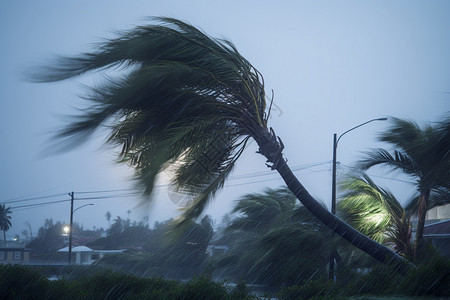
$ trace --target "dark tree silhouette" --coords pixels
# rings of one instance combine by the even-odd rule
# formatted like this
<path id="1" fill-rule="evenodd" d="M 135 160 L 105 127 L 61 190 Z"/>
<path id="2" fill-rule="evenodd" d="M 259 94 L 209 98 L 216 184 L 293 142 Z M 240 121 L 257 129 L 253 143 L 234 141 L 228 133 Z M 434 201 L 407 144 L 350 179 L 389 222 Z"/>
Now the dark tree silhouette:
<path id="1" fill-rule="evenodd" d="M 4 231 L 3 232 L 4 241 L 6 244 L 6 231 L 8 231 L 11 227 L 11 215 L 10 217 L 11 212 L 10 207 L 6 208 L 5 204 L 1 205 L 0 206 L 0 230 Z"/>

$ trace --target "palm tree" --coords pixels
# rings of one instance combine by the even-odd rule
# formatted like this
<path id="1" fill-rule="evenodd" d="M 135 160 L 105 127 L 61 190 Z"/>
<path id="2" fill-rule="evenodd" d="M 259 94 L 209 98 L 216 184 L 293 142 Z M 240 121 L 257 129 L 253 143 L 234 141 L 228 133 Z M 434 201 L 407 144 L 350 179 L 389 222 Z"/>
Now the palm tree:
<path id="1" fill-rule="evenodd" d="M 367 174 L 363 173 L 356 175 L 351 175 L 339 185 L 343 192 L 340 202 L 338 203 L 339 215 L 351 225 L 364 234 L 376 241 L 385 244 L 392 244 L 396 252 L 407 257 L 412 257 L 411 230 L 410 217 L 393 194 L 389 191 L 377 186 Z"/>
<path id="2" fill-rule="evenodd" d="M 231 247 L 226 253 L 215 257 L 215 262 L 219 276 L 230 276 L 234 279 L 270 285 L 288 285 L 299 284 L 305 280 L 311 280 L 326 276 L 329 263 L 329 256 L 332 250 L 339 249 L 340 255 L 335 256 L 340 268 L 371 266 L 373 262 L 368 256 L 358 251 L 344 240 L 339 238 L 327 227 L 315 217 L 303 206 L 298 203 L 295 195 L 286 187 L 274 189 L 267 189 L 262 193 L 247 194 L 238 199 L 233 209 L 233 213 L 238 214 L 225 230 L 223 236 L 214 243 Z"/>
<path id="3" fill-rule="evenodd" d="M 6 208 L 5 204 L 1 205 L 0 206 L 0 230 L 3 230 L 4 240 L 5 244 L 6 242 L 6 231 L 8 231 L 10 229 L 11 225 L 11 215 L 10 217 L 11 212 L 10 207 Z"/>
<path id="4" fill-rule="evenodd" d="M 379 140 L 391 144 L 395 149 L 392 156 L 386 149 L 379 149 L 367 154 L 366 158 L 360 162 L 360 166 L 365 170 L 377 165 L 384 165 L 393 169 L 397 169 L 417 180 L 417 184 L 418 196 L 414 198 L 407 208 L 412 209 L 418 217 L 418 222 L 414 250 L 414 257 L 417 258 L 417 252 L 421 244 L 425 222 L 426 212 L 430 209 L 434 207 L 450 203 L 450 141 L 450 117 L 448 117 L 442 122 L 433 127 L 429 125 L 422 129 L 414 122 L 395 118 L 391 119 L 393 123 L 390 129 L 380 135 Z"/>
<path id="5" fill-rule="evenodd" d="M 328 263 L 329 252 L 336 247 L 336 239 L 331 238 L 331 231 L 301 205 L 298 204 L 296 197 L 286 186 L 276 189 L 267 189 L 262 193 L 253 193 L 244 195 L 237 200 L 232 212 L 237 215 L 225 229 L 223 237 L 217 241 L 218 244 L 231 246 L 227 253 L 216 258 L 216 265 L 219 273 L 237 279 L 244 279 L 245 281 L 277 286 L 298 284 L 307 279 L 320 276 L 325 274 Z"/>
<path id="6" fill-rule="evenodd" d="M 190 25 L 175 19 L 167 18 L 156 18 L 157 23 L 139 27 L 121 34 L 118 38 L 107 40 L 99 45 L 97 51 L 70 58 L 60 58 L 55 64 L 31 76 L 33 80 L 40 82 L 58 81 L 74 77 L 90 71 L 121 67 L 126 71 L 121 78 L 109 78 L 100 86 L 94 87 L 86 98 L 91 101 L 91 106 L 76 121 L 59 133 L 58 137 L 68 142 L 65 146 L 77 144 L 102 125 L 109 127 L 108 145 L 121 148 L 118 161 L 134 166 L 137 184 L 147 198 L 152 194 L 156 176 L 170 166 L 174 174 L 173 181 L 178 191 L 191 197 L 184 214 L 185 219 L 198 217 L 208 202 L 222 186 L 251 138 L 259 145 L 259 153 L 266 157 L 268 166 L 279 173 L 289 188 L 308 210 L 339 235 L 380 261 L 405 262 L 402 258 L 387 248 L 371 240 L 354 229 L 329 212 L 314 199 L 297 179 L 283 157 L 283 142 L 268 125 L 272 101 L 267 108 L 263 77 L 260 72 L 245 59 L 231 42 L 212 38 Z"/>
<path id="7" fill-rule="evenodd" d="M 284 224 L 292 217 L 292 213 L 296 205 L 296 198 L 288 188 L 280 188 L 278 189 L 266 189 L 263 194 L 257 193 L 247 194 L 241 197 L 236 203 L 231 213 L 236 213 L 243 216 L 234 219 L 228 227 L 228 230 L 242 230 L 259 233 L 264 232 L 275 226 Z"/>
<path id="8" fill-rule="evenodd" d="M 110 211 L 107 211 L 105 214 L 105 216 L 108 222 L 108 228 L 110 225 L 111 214 Z"/>

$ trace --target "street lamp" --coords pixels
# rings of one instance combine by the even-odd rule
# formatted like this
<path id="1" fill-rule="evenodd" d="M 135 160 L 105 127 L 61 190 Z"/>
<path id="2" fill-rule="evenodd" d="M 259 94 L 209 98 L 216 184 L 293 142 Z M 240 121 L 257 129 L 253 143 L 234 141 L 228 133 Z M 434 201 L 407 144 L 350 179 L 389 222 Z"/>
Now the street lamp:
<path id="1" fill-rule="evenodd" d="M 375 118 L 377 119 L 372 119 L 356 126 L 351 128 L 343 133 L 337 138 L 337 134 L 335 133 L 334 132 L 333 143 L 333 158 L 332 181 L 332 192 L 331 211 L 334 215 L 336 212 L 336 166 L 337 148 L 339 140 L 347 133 L 362 126 L 375 121 L 385 121 L 388 119 L 386 118 Z M 332 254 L 331 254 L 329 267 L 329 273 L 330 279 L 334 281 L 334 250 Z"/>
<path id="2" fill-rule="evenodd" d="M 69 266 L 71 264 L 72 246 L 73 220 L 73 216 L 74 212 L 82 208 L 87 206 L 94 205 L 93 203 L 83 205 L 79 207 L 74 210 L 73 208 L 74 196 L 74 192 L 69 193 L 69 194 L 71 197 L 71 211 L 70 216 L 69 235 L 69 241 L 68 258 L 68 262 Z"/>

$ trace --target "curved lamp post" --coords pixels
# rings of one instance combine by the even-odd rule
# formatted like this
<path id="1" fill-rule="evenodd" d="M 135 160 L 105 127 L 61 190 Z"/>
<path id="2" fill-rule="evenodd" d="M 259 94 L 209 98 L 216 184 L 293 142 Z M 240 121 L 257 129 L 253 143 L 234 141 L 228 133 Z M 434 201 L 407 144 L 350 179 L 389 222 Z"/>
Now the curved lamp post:
<path id="1" fill-rule="evenodd" d="M 73 216 L 74 212 L 84 207 L 94 205 L 93 203 L 83 205 L 79 207 L 74 210 L 73 208 L 74 196 L 74 192 L 69 193 L 69 194 L 71 197 L 71 211 L 70 216 L 69 235 L 69 241 L 68 258 L 68 262 L 69 266 L 71 264 L 72 248 L 72 235 L 73 229 L 72 231 L 73 225 Z"/>
<path id="2" fill-rule="evenodd" d="M 339 140 L 347 133 L 362 126 L 375 121 L 386 121 L 388 118 L 375 118 L 377 119 L 372 119 L 356 126 L 351 128 L 343 133 L 337 138 L 337 134 L 334 132 L 333 147 L 333 158 L 332 181 L 332 192 L 331 211 L 334 215 L 336 212 L 336 166 L 337 148 Z M 329 272 L 330 280 L 334 280 L 334 250 L 330 258 L 329 268 Z"/>

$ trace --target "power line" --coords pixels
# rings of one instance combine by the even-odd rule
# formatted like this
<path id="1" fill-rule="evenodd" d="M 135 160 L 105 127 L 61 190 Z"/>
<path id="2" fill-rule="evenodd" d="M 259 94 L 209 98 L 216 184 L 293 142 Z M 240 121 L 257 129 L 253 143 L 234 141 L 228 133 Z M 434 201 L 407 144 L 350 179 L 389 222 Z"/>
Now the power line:
<path id="1" fill-rule="evenodd" d="M 73 200 L 82 200 L 80 201 L 87 200 L 99 200 L 104 199 L 121 198 L 126 197 L 139 195 L 140 194 L 139 192 L 135 192 L 135 193 L 122 194 L 116 195 L 103 196 L 93 197 L 76 198 Z"/>
<path id="2" fill-rule="evenodd" d="M 36 197 L 23 199 L 19 199 L 22 197 L 16 198 L 21 200 L 11 200 L 3 202 L 2 203 L 2 204 L 13 203 L 23 202 L 37 200 L 41 199 L 45 199 L 49 198 L 62 196 L 66 194 L 64 193 L 59 193 L 61 194 L 57 194 L 42 196 Z"/>
<path id="3" fill-rule="evenodd" d="M 379 178 L 396 181 L 402 182 L 410 184 L 415 184 L 415 182 L 403 180 L 396 178 L 387 177 L 378 175 L 368 174 L 369 176 Z M 359 170 L 358 168 L 349 166 L 341 163 L 338 164 L 340 165 L 351 170 L 355 171 Z"/>
<path id="4" fill-rule="evenodd" d="M 29 208 L 34 207 L 47 205 L 52 204 L 66 202 L 70 201 L 70 199 L 65 199 L 67 200 L 62 200 L 46 202 L 32 204 L 24 205 L 13 207 L 11 207 L 12 210 L 16 210 L 22 208 Z"/>
<path id="5" fill-rule="evenodd" d="M 91 197 L 74 198 L 74 200 L 82 201 L 89 200 L 96 200 L 120 198 L 135 196 L 141 194 L 140 192 L 131 192 L 127 193 L 114 195 L 102 195 Z M 33 208 L 70 201 L 70 199 L 65 200 L 61 200 L 37 203 L 12 207 L 15 211 Z M 262 172 L 255 172 L 238 175 L 229 179 L 234 180 L 246 179 L 271 175 L 275 173 L 271 171 L 264 171 Z M 65 193 L 61 193 L 59 194 L 55 194 L 30 198 L 22 199 L 22 197 L 15 198 L 11 200 L 2 203 L 14 203 L 44 199 L 65 195 Z M 135 189 L 111 189 L 109 190 L 86 191 L 74 192 L 77 194 L 95 194 L 132 191 Z M 292 167 L 292 171 L 295 172 L 331 163 L 328 161 L 324 162 L 320 162 L 296 166 Z M 278 180 L 282 179 L 278 177 L 274 178 L 260 180 L 226 185 L 228 187 L 238 186 Z M 160 185 L 154 187 L 157 188 L 168 187 L 170 184 Z M 316 172 L 329 171 L 327 170 L 321 170 Z"/>
<path id="6" fill-rule="evenodd" d="M 124 189 L 108 190 L 92 191 L 78 191 L 74 193 L 81 194 L 89 194 L 100 193 L 104 193 L 117 192 L 130 191 L 135 190 L 130 188 L 128 189 Z"/>

